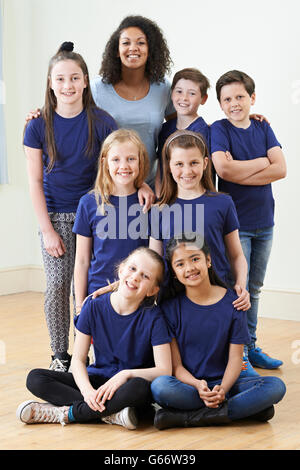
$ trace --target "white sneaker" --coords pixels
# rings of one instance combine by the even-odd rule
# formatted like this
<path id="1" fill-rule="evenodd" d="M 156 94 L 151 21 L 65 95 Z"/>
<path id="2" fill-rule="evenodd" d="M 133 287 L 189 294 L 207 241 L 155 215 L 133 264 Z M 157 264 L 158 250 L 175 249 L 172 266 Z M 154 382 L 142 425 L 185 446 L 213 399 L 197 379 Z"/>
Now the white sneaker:
<path id="1" fill-rule="evenodd" d="M 29 400 L 24 402 L 19 405 L 16 412 L 16 416 L 23 422 L 28 424 L 39 423 L 59 423 L 63 425 L 67 424 L 67 421 L 65 411 L 69 408 L 65 406 L 60 407 L 53 405 L 49 403 L 41 403 Z"/>
<path id="2" fill-rule="evenodd" d="M 114 414 L 113 414 L 101 419 L 106 423 L 111 424 L 115 424 L 120 425 L 130 430 L 132 430 L 136 429 L 137 425 L 137 417 L 134 408 L 130 407 L 127 407 Z"/>

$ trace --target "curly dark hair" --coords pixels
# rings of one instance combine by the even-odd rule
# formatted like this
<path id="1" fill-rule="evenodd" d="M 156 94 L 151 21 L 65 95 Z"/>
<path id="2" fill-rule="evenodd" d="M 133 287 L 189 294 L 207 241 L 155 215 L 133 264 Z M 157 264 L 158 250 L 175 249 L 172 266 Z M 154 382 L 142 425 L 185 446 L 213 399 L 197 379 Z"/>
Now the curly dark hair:
<path id="1" fill-rule="evenodd" d="M 118 56 L 119 44 L 119 38 L 122 31 L 127 28 L 134 27 L 141 29 L 146 36 L 148 44 L 148 59 L 146 65 L 145 74 L 151 83 L 159 82 L 163 82 L 166 73 L 170 73 L 172 63 L 168 46 L 161 30 L 155 22 L 142 16 L 135 16 L 131 15 L 124 18 L 117 29 L 111 36 L 107 43 L 103 54 L 101 67 L 99 73 L 105 83 L 116 84 L 121 80 L 121 62 Z"/>

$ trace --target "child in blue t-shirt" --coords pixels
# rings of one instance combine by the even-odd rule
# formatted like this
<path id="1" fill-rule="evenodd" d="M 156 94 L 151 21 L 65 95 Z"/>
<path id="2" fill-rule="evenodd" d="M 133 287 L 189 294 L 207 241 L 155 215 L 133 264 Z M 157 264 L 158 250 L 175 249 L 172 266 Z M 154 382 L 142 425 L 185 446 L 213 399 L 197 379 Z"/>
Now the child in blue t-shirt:
<path id="1" fill-rule="evenodd" d="M 208 97 L 207 92 L 210 85 L 208 78 L 195 68 L 186 68 L 177 72 L 174 76 L 171 87 L 172 93 L 171 97 L 177 116 L 168 120 L 163 124 L 158 137 L 158 148 L 157 150 L 159 162 L 156 179 L 156 191 L 159 195 L 161 184 L 163 179 L 162 150 L 165 142 L 168 137 L 177 130 L 185 129 L 201 133 L 205 139 L 206 143 L 209 149 L 210 142 L 209 127 L 203 118 L 198 115 L 198 109 L 200 105 L 204 105 Z"/>
<path id="2" fill-rule="evenodd" d="M 142 207 L 139 203 L 138 190 L 143 184 L 148 172 L 149 166 L 148 154 L 145 147 L 135 130 L 119 129 L 110 134 L 104 142 L 100 153 L 98 171 L 93 189 L 81 198 L 77 210 L 73 231 L 76 235 L 76 253 L 74 275 L 76 306 L 76 314 L 80 313 L 81 307 L 86 296 L 106 285 L 115 281 L 114 266 L 136 248 L 140 246 L 148 246 L 148 215 L 142 211 Z"/>
<path id="3" fill-rule="evenodd" d="M 195 232 L 203 234 L 210 246 L 213 261 L 219 276 L 226 284 L 233 276 L 235 288 L 238 298 L 235 302 L 236 309 L 249 309 L 249 295 L 246 289 L 247 271 L 247 264 L 241 246 L 238 234 L 239 225 L 235 207 L 231 197 L 225 194 L 217 193 L 212 182 L 210 169 L 211 163 L 205 141 L 202 135 L 188 130 L 179 130 L 168 137 L 163 149 L 164 178 L 161 190 L 161 196 L 156 206 L 152 207 L 150 215 L 151 235 L 149 246 L 162 255 L 165 254 L 166 243 L 175 235 L 185 232 Z"/>
<path id="4" fill-rule="evenodd" d="M 87 67 L 82 57 L 73 51 L 73 43 L 64 43 L 50 61 L 49 65 L 45 104 L 39 117 L 28 122 L 25 129 L 23 142 L 27 159 L 30 192 L 35 211 L 38 219 L 42 251 L 47 285 L 45 295 L 45 314 L 53 352 L 51 368 L 58 370 L 68 370 L 70 358 L 68 353 L 70 316 L 70 288 L 73 272 L 75 253 L 75 236 L 72 229 L 79 200 L 93 185 L 96 175 L 98 158 L 103 140 L 118 126 L 110 115 L 96 107 L 91 92 Z"/>
<path id="5" fill-rule="evenodd" d="M 171 374 L 171 363 L 170 344 L 171 340 L 165 320 L 159 308 L 154 304 L 164 273 L 164 262 L 158 254 L 146 247 L 140 247 L 130 254 L 118 267 L 119 282 L 117 290 L 94 299 L 87 299 L 76 322 L 76 335 L 71 365 L 72 372 L 58 372 L 50 370 L 35 369 L 30 372 L 27 378 L 27 388 L 36 396 L 48 402 L 41 403 L 31 400 L 22 403 L 17 410 L 17 417 L 24 423 L 44 423 L 97 422 L 102 421 L 112 424 L 118 424 L 130 429 L 136 429 L 137 419 L 134 408 L 144 408 L 152 402 L 150 384 L 158 375 Z M 95 363 L 86 369 L 86 360 L 92 337 L 95 353 Z"/>
<path id="6" fill-rule="evenodd" d="M 209 248 L 201 236 L 194 234 L 184 234 L 171 239 L 167 247 L 167 259 L 173 274 L 172 278 L 173 290 L 179 294 L 161 305 L 172 335 L 171 350 L 172 354 L 173 376 L 159 377 L 152 382 L 151 388 L 154 399 L 162 408 L 156 412 L 154 423 L 158 430 L 173 427 L 205 426 L 225 423 L 249 417 L 261 421 L 268 421 L 274 414 L 274 404 L 279 402 L 285 394 L 285 386 L 281 379 L 274 377 L 252 377 L 240 378 L 243 355 L 243 345 L 248 342 L 247 312 L 238 312 L 232 304 L 237 295 L 221 282 L 214 271 Z"/>
<path id="7" fill-rule="evenodd" d="M 248 266 L 248 287 L 250 294 L 251 307 L 248 312 L 248 325 L 251 338 L 245 352 L 253 366 L 271 369 L 279 367 L 283 362 L 272 358 L 263 352 L 256 344 L 256 332 L 258 313 L 259 294 L 263 284 L 272 244 L 274 220 L 274 202 L 271 183 L 286 176 L 286 166 L 283 153 L 271 127 L 267 122 L 250 119 L 250 108 L 255 102 L 255 85 L 253 79 L 243 72 L 234 70 L 226 73 L 219 79 L 216 85 L 217 95 L 221 107 L 227 118 L 215 122 L 211 127 L 211 149 L 213 162 L 219 178 L 218 189 L 231 195 L 236 206 L 240 227 L 239 235 Z"/>

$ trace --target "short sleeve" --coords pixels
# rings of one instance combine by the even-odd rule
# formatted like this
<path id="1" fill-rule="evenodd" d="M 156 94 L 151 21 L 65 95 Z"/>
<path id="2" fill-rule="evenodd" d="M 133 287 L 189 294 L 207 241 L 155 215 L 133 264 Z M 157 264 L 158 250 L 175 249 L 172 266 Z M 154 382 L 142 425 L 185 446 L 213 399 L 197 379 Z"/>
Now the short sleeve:
<path id="1" fill-rule="evenodd" d="M 148 228 L 149 236 L 156 240 L 162 240 L 162 235 L 161 222 L 162 218 L 161 216 L 161 212 L 158 206 L 154 205 L 148 212 Z"/>
<path id="2" fill-rule="evenodd" d="M 38 149 L 42 149 L 43 148 L 44 138 L 44 131 L 42 131 L 43 126 L 42 125 L 42 118 L 40 117 L 38 118 L 32 119 L 27 125 L 25 129 L 24 137 L 23 142 L 25 146 L 32 148 Z"/>
<path id="3" fill-rule="evenodd" d="M 215 121 L 217 122 L 213 123 L 210 129 L 210 148 L 211 154 L 218 151 L 222 151 L 225 152 L 230 150 L 230 144 L 227 132 L 225 127 L 223 126 L 221 121 Z"/>
<path id="4" fill-rule="evenodd" d="M 90 80 L 90 84 L 92 95 L 96 105 L 100 108 L 101 108 L 100 99 L 100 94 L 99 92 L 101 81 L 100 75 Z"/>
<path id="5" fill-rule="evenodd" d="M 92 229 L 91 224 L 89 220 L 88 208 L 87 206 L 88 196 L 93 197 L 92 195 L 85 195 L 80 199 L 76 214 L 75 220 L 72 232 L 86 237 L 92 237 Z"/>
<path id="6" fill-rule="evenodd" d="M 169 301 L 164 302 L 161 307 L 162 311 L 168 326 L 169 332 L 172 338 L 176 338 L 177 336 L 178 324 L 177 310 L 175 303 L 176 300 L 176 304 L 178 302 L 178 298 L 175 299 L 175 301 Z"/>
<path id="7" fill-rule="evenodd" d="M 171 336 L 165 319 L 163 315 L 159 309 L 157 309 L 157 312 L 153 322 L 151 334 L 151 342 L 152 346 L 155 346 L 163 344 L 170 343 L 171 341 Z"/>
<path id="8" fill-rule="evenodd" d="M 172 94 L 170 83 L 166 78 L 165 80 L 165 84 L 168 90 L 168 95 L 167 104 L 164 115 L 167 117 L 175 113 L 176 112 L 171 98 L 171 92 Z"/>
<path id="9" fill-rule="evenodd" d="M 235 308 L 233 314 L 233 319 L 230 334 L 229 342 L 233 344 L 247 344 L 250 342 L 250 338 L 248 330 L 247 319 L 247 312 L 241 311 L 237 311 Z"/>
<path id="10" fill-rule="evenodd" d="M 266 132 L 267 144 L 267 150 L 268 150 L 274 147 L 279 146 L 281 149 L 281 145 L 278 141 L 271 126 L 267 123 L 265 123 Z"/>
<path id="11" fill-rule="evenodd" d="M 91 326 L 92 304 L 92 299 L 88 298 L 83 305 L 83 306 L 79 315 L 75 317 L 74 322 L 76 329 L 84 334 L 91 336 Z"/>
<path id="12" fill-rule="evenodd" d="M 236 209 L 235 205 L 231 197 L 227 195 L 228 201 L 228 205 L 226 213 L 226 217 L 224 222 L 223 231 L 224 236 L 240 228 L 240 226 Z"/>

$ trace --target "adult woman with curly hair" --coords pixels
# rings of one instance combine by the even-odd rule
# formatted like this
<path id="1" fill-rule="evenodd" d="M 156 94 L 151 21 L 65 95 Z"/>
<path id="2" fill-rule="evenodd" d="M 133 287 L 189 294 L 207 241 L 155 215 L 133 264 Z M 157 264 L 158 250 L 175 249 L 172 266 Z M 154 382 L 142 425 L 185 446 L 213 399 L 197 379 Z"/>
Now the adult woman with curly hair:
<path id="1" fill-rule="evenodd" d="M 92 93 L 97 106 L 105 110 L 114 117 L 119 127 L 135 129 L 146 146 L 150 161 L 150 172 L 147 181 L 153 188 L 156 169 L 156 153 L 157 137 L 164 119 L 170 117 L 175 112 L 170 99 L 170 85 L 164 76 L 170 72 L 172 62 L 167 44 L 162 32 L 155 22 L 141 16 L 128 16 L 122 20 L 118 28 L 114 31 L 106 45 L 99 74 L 91 83 Z"/>

